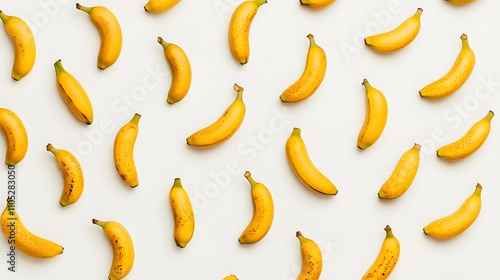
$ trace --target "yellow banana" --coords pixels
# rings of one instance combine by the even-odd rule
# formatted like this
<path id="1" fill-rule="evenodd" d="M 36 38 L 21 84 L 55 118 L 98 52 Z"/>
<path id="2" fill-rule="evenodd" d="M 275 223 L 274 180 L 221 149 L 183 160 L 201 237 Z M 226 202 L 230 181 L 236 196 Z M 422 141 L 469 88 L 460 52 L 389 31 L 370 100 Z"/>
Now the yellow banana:
<path id="1" fill-rule="evenodd" d="M 377 257 L 371 266 L 365 274 L 361 280 L 366 280 L 370 279 L 375 280 L 383 280 L 388 278 L 394 269 L 398 261 L 400 254 L 400 244 L 398 240 L 394 235 L 390 226 L 388 224 L 384 229 L 386 232 L 386 236 L 382 244 L 381 248 Z"/>
<path id="2" fill-rule="evenodd" d="M 303 5 L 312 8 L 316 9 L 321 8 L 323 8 L 333 3 L 336 0 L 299 0 L 302 6 Z"/>
<path id="3" fill-rule="evenodd" d="M 427 85 L 419 91 L 421 97 L 432 99 L 440 99 L 450 95 L 455 92 L 463 86 L 470 76 L 473 70 L 475 63 L 475 55 L 470 47 L 467 35 L 463 33 L 460 38 L 462 41 L 462 48 L 450 70 L 443 76 L 439 79 Z"/>
<path id="4" fill-rule="evenodd" d="M 336 195 L 338 191 L 334 184 L 324 175 L 318 170 L 312 162 L 308 154 L 305 143 L 301 136 L 301 129 L 297 128 L 294 128 L 286 143 L 285 147 L 287 158 L 291 168 L 295 174 L 304 185 L 320 193 L 327 195 Z"/>
<path id="5" fill-rule="evenodd" d="M 438 149 L 437 152 L 437 156 L 441 158 L 445 159 L 449 161 L 454 161 L 462 159 L 474 153 L 483 145 L 487 138 L 489 134 L 491 126 L 491 121 L 494 116 L 494 112 L 490 110 L 487 115 L 473 125 L 466 133 L 466 134 L 459 139 Z"/>
<path id="6" fill-rule="evenodd" d="M 25 156 L 27 152 L 28 146 L 28 137 L 27 132 L 23 123 L 16 113 L 6 108 L 0 108 L 0 128 L 3 132 L 6 138 L 7 148 L 5 160 L 5 164 L 10 165 L 15 165 L 21 161 Z"/>
<path id="7" fill-rule="evenodd" d="M 131 120 L 122 127 L 118 132 L 115 138 L 114 145 L 114 161 L 116 169 L 118 173 L 125 183 L 131 187 L 134 188 L 138 186 L 138 175 L 134 159 L 134 147 L 139 129 L 138 123 L 142 115 L 135 113 Z"/>
<path id="8" fill-rule="evenodd" d="M 0 10 L 0 17 L 4 24 L 5 30 L 10 38 L 15 51 L 15 55 L 12 70 L 11 76 L 14 80 L 18 81 L 30 73 L 34 65 L 36 58 L 36 46 L 34 37 L 32 32 L 28 25 L 21 18 L 7 15 Z"/>
<path id="9" fill-rule="evenodd" d="M 191 202 L 189 197 L 182 185 L 180 178 L 175 178 L 173 185 L 169 193 L 169 202 L 172 210 L 174 222 L 174 240 L 177 246 L 184 248 L 189 242 L 191 240 L 194 233 L 195 225 L 195 221 L 194 214 Z"/>
<path id="10" fill-rule="evenodd" d="M 445 0 L 448 2 L 453 4 L 460 5 L 467 4 L 472 2 L 475 0 Z"/>
<path id="11" fill-rule="evenodd" d="M 299 239 L 301 252 L 302 262 L 301 270 L 297 276 L 297 280 L 319 280 L 322 270 L 323 262 L 322 257 L 322 253 L 319 247 L 313 240 L 303 236 L 301 232 L 297 231 L 295 236 Z"/>
<path id="12" fill-rule="evenodd" d="M 7 200 L 7 204 L 1 216 L 1 224 L 2 230 L 7 239 L 10 246 L 15 246 L 15 248 L 30 256 L 38 258 L 49 258 L 54 257 L 63 253 L 64 248 L 52 241 L 40 237 L 34 234 L 27 229 L 22 222 L 11 200 Z"/>
<path id="13" fill-rule="evenodd" d="M 421 145 L 416 143 L 415 143 L 413 147 L 407 151 L 401 156 L 392 173 L 390 176 L 380 189 L 377 196 L 381 199 L 393 199 L 399 197 L 404 194 L 411 185 L 417 173 L 419 165 L 420 159 L 420 153 Z"/>
<path id="14" fill-rule="evenodd" d="M 447 216 L 432 222 L 423 228 L 425 234 L 438 239 L 447 239 L 459 235 L 471 226 L 477 218 L 481 209 L 481 196 L 482 186 L 478 183 L 475 188 L 473 194 L 469 196 L 455 212 Z"/>
<path id="15" fill-rule="evenodd" d="M 133 267 L 135 257 L 133 241 L 127 229 L 121 224 L 115 221 L 101 221 L 96 219 L 92 219 L 92 223 L 101 227 L 112 246 L 113 252 L 113 258 L 108 279 L 111 280 L 119 280 L 125 278 L 129 274 Z"/>
<path id="16" fill-rule="evenodd" d="M 164 38 L 158 37 L 158 43 L 163 47 L 165 56 L 167 60 L 172 73 L 172 80 L 170 88 L 168 94 L 167 101 L 169 104 L 173 104 L 181 100 L 185 97 L 188 92 L 190 88 L 192 76 L 191 67 L 190 63 L 186 54 L 180 47 L 172 43 L 167 42 L 162 39 Z"/>
<path id="17" fill-rule="evenodd" d="M 97 67 L 103 70 L 114 64 L 117 60 L 120 54 L 122 47 L 122 33 L 120 24 L 115 15 L 107 8 L 102 6 L 86 7 L 77 3 L 76 8 L 87 13 L 90 17 L 91 20 L 97 28 L 99 32 L 101 41 L 97 61 Z"/>
<path id="18" fill-rule="evenodd" d="M 388 115 L 388 107 L 386 99 L 383 93 L 377 89 L 371 86 L 371 84 L 365 78 L 362 83 L 366 90 L 366 113 L 363 125 L 358 135 L 357 147 L 363 150 L 372 145 L 379 139 L 385 127 Z"/>
<path id="19" fill-rule="evenodd" d="M 179 0 L 149 0 L 144 7 L 145 11 L 153 13 L 161 13 L 166 11 L 170 9 L 176 5 L 181 1 Z"/>
<path id="20" fill-rule="evenodd" d="M 249 37 L 250 27 L 252 22 L 260 6 L 268 2 L 266 0 L 248 0 L 241 3 L 235 10 L 232 15 L 229 26 L 228 39 L 230 50 L 234 58 L 242 65 L 248 62 L 250 51 Z"/>
<path id="21" fill-rule="evenodd" d="M 64 184 L 61 196 L 59 202 L 62 207 L 75 203 L 81 196 L 83 192 L 84 188 L 84 178 L 82 169 L 79 162 L 73 154 L 68 151 L 60 149 L 55 148 L 50 142 L 46 147 L 47 151 L 49 151 L 54 155 L 60 169 L 63 175 L 64 179 Z"/>
<path id="22" fill-rule="evenodd" d="M 71 74 L 65 70 L 60 59 L 54 63 L 56 75 L 57 84 L 58 90 L 62 98 L 76 118 L 85 123 L 89 125 L 93 123 L 93 108 L 89 98 L 87 94 L 84 89 L 75 77 Z"/>
<path id="23" fill-rule="evenodd" d="M 250 184 L 251 186 L 251 191 L 253 206 L 253 215 L 251 220 L 241 235 L 238 240 L 242 244 L 252 244 L 258 242 L 267 234 L 271 227 L 274 216 L 274 206 L 271 194 L 266 186 L 258 182 L 254 181 L 249 171 L 246 171 L 244 175 Z"/>
<path id="24" fill-rule="evenodd" d="M 215 146 L 229 139 L 237 131 L 244 119 L 246 108 L 242 98 L 244 88 L 234 83 L 233 89 L 238 93 L 236 99 L 214 123 L 194 133 L 186 139 L 188 145 L 203 148 L 207 148 Z"/>
<path id="25" fill-rule="evenodd" d="M 378 52 L 385 53 L 393 52 L 403 48 L 409 44 L 415 39 L 419 32 L 421 24 L 420 19 L 423 10 L 422 8 L 418 8 L 415 14 L 407 19 L 402 23 L 398 26 L 392 30 L 384 33 L 377 34 L 369 36 L 364 39 L 366 45 L 370 47 L 374 50 Z"/>
<path id="26" fill-rule="evenodd" d="M 235 275 L 231 274 L 231 275 L 224 277 L 223 280 L 238 280 L 238 279 Z"/>
<path id="27" fill-rule="evenodd" d="M 280 100 L 283 102 L 297 102 L 305 99 L 311 96 L 318 89 L 322 82 L 326 73 L 327 61 L 326 55 L 323 49 L 316 44 L 313 34 L 308 34 L 307 36 L 310 42 L 310 46 L 308 51 L 305 68 L 301 76 L 280 95 Z"/>

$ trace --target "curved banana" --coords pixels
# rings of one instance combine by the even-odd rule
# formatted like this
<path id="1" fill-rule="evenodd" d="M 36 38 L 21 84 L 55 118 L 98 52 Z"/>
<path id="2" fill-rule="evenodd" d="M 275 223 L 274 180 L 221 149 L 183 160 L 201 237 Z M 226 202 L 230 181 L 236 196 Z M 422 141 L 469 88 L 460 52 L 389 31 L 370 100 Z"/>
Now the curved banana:
<path id="1" fill-rule="evenodd" d="M 119 280 L 125 278 L 129 274 L 133 267 L 135 257 L 133 241 L 127 229 L 121 224 L 115 221 L 101 221 L 96 219 L 92 219 L 92 223 L 101 226 L 113 249 L 113 258 L 108 279 L 111 280 Z"/>
<path id="2" fill-rule="evenodd" d="M 297 275 L 297 280 L 319 280 L 322 270 L 323 262 L 322 257 L 322 253 L 319 247 L 313 240 L 303 236 L 301 232 L 297 231 L 295 236 L 299 239 L 301 252 L 302 262 L 301 270 L 298 276 Z"/>
<path id="3" fill-rule="evenodd" d="M 60 59 L 54 63 L 56 75 L 57 84 L 58 90 L 62 98 L 76 118 L 85 123 L 89 125 L 93 123 L 93 108 L 89 98 L 87 94 L 84 89 L 75 77 L 65 70 Z"/>
<path id="4" fill-rule="evenodd" d="M 385 183 L 383 184 L 378 193 L 378 197 L 381 199 L 393 199 L 399 197 L 404 194 L 411 185 L 417 173 L 419 165 L 420 159 L 420 153 L 421 145 L 416 143 L 415 143 L 413 147 L 407 151 L 401 156 L 392 173 Z"/>
<path id="5" fill-rule="evenodd" d="M 462 34 L 460 38 L 462 41 L 462 48 L 450 70 L 443 76 L 439 79 L 427 85 L 419 91 L 421 97 L 432 99 L 440 99 L 449 95 L 455 92 L 463 86 L 470 76 L 473 70 L 475 63 L 475 55 L 469 44 L 467 34 Z"/>
<path id="6" fill-rule="evenodd" d="M 224 277 L 223 280 L 238 280 L 238 279 L 235 275 L 231 274 L 231 275 Z"/>
<path id="7" fill-rule="evenodd" d="M 97 67 L 102 70 L 104 70 L 116 62 L 121 52 L 122 46 L 122 33 L 120 24 L 115 15 L 107 8 L 102 6 L 87 7 L 76 3 L 76 8 L 87 13 L 90 17 L 91 20 L 97 28 L 99 32 L 101 41 L 97 61 Z"/>
<path id="8" fill-rule="evenodd" d="M 236 99 L 214 123 L 194 133 L 186 139 L 188 145 L 203 148 L 208 148 L 219 144 L 229 139 L 238 129 L 243 121 L 245 115 L 246 107 L 243 101 L 242 96 L 244 88 L 234 83 L 233 89 L 238 93 Z"/>
<path id="9" fill-rule="evenodd" d="M 447 239 L 459 235 L 471 226 L 477 218 L 481 209 L 481 196 L 482 186 L 478 183 L 475 188 L 473 194 L 469 196 L 455 212 L 447 216 L 432 222 L 423 228 L 425 234 L 438 239 Z"/>
<path id="10" fill-rule="evenodd" d="M 64 179 L 64 184 L 61 196 L 59 202 L 62 207 L 75 203 L 81 196 L 83 192 L 84 188 L 84 178 L 82 169 L 77 159 L 73 154 L 68 151 L 56 148 L 50 143 L 46 145 L 46 150 L 51 152 L 54 156 L 63 175 Z"/>
<path id="11" fill-rule="evenodd" d="M 407 19 L 397 27 L 390 31 L 383 33 L 373 35 L 369 36 L 364 39 L 365 44 L 370 47 L 374 50 L 378 52 L 385 53 L 393 52 L 403 48 L 409 44 L 415 39 L 419 32 L 421 24 L 420 19 L 423 10 L 422 8 L 418 8 L 415 14 Z"/>
<path id="12" fill-rule="evenodd" d="M 7 239 L 10 246 L 13 246 L 22 252 L 30 256 L 38 258 L 49 258 L 54 257 L 63 253 L 64 248 L 52 241 L 40 237 L 34 234 L 27 229 L 22 222 L 11 200 L 7 200 L 7 204 L 1 216 L 1 227 L 3 232 Z"/>
<path id="13" fill-rule="evenodd" d="M 388 278 L 394 269 L 398 261 L 400 254 L 400 244 L 398 240 L 394 235 L 390 226 L 388 224 L 384 229 L 386 232 L 386 236 L 382 244 L 381 248 L 377 257 L 371 266 L 365 274 L 362 279 L 363 280 L 374 279 L 383 280 Z"/>
<path id="14" fill-rule="evenodd" d="M 248 62 L 250 51 L 249 38 L 250 26 L 260 6 L 268 2 L 265 0 L 248 0 L 241 3 L 235 10 L 232 15 L 229 26 L 228 39 L 230 50 L 234 58 L 242 65 Z"/>
<path id="15" fill-rule="evenodd" d="M 34 65 L 36 58 L 36 46 L 33 34 L 27 23 L 18 17 L 7 15 L 0 10 L 0 17 L 4 24 L 5 30 L 10 38 L 15 51 L 15 56 L 13 64 L 11 76 L 14 80 L 18 81 L 30 73 Z"/>
<path id="16" fill-rule="evenodd" d="M 299 0 L 301 5 L 302 5 L 315 9 L 323 8 L 327 6 L 328 6 L 334 2 L 336 1 L 334 0 Z"/>
<path id="17" fill-rule="evenodd" d="M 25 156 L 27 152 L 28 146 L 28 137 L 27 132 L 23 123 L 19 117 L 14 112 L 9 109 L 5 108 L 0 108 L 0 128 L 6 137 L 7 147 L 5 162 L 6 165 L 15 165 L 21 161 Z"/>
<path id="18" fill-rule="evenodd" d="M 172 210 L 174 222 L 174 240 L 177 246 L 184 248 L 189 242 L 191 240 L 194 233 L 195 225 L 195 221 L 194 214 L 191 202 L 189 197 L 182 185 L 180 178 L 175 178 L 173 185 L 169 193 L 169 202 Z"/>
<path id="19" fill-rule="evenodd" d="M 161 13 L 166 11 L 170 9 L 176 5 L 181 1 L 179 0 L 149 0 L 144 7 L 144 8 L 146 12 L 155 13 Z"/>
<path id="20" fill-rule="evenodd" d="M 448 2 L 453 4 L 460 5 L 467 4 L 472 2 L 475 0 L 445 0 Z"/>
<path id="21" fill-rule="evenodd" d="M 309 156 L 304 142 L 301 136 L 301 130 L 298 128 L 294 128 L 286 143 L 285 147 L 288 163 L 289 161 L 290 166 L 295 174 L 303 184 L 320 193 L 327 195 L 336 195 L 338 191 L 334 184 L 314 166 Z"/>
<path id="22" fill-rule="evenodd" d="M 388 114 L 388 107 L 386 99 L 383 93 L 377 89 L 371 86 L 367 79 L 364 79 L 362 85 L 365 86 L 366 92 L 366 113 L 363 125 L 358 135 L 357 147 L 363 150 L 372 145 L 379 139 L 386 125 Z"/>
<path id="23" fill-rule="evenodd" d="M 138 186 L 138 175 L 134 159 L 134 147 L 139 129 L 138 123 L 142 115 L 135 113 L 131 120 L 122 127 L 118 132 L 115 138 L 114 145 L 114 161 L 116 169 L 124 182 L 131 187 L 134 188 Z"/>
<path id="24" fill-rule="evenodd" d="M 253 215 L 251 220 L 241 235 L 238 240 L 242 244 L 252 244 L 258 242 L 267 234 L 271 227 L 274 216 L 274 206 L 271 194 L 266 186 L 258 182 L 254 181 L 249 170 L 244 173 L 245 177 L 251 185 L 251 191 L 253 206 Z"/>
<path id="25" fill-rule="evenodd" d="M 172 73 L 172 80 L 170 88 L 168 94 L 167 101 L 169 104 L 173 104 L 181 100 L 185 97 L 188 92 L 190 88 L 192 76 L 191 67 L 190 63 L 186 54 L 180 47 L 172 43 L 167 42 L 162 39 L 164 38 L 158 37 L 158 43 L 163 47 L 165 56 L 167 60 Z"/>
<path id="26" fill-rule="evenodd" d="M 305 99 L 309 97 L 318 89 L 322 82 L 326 73 L 327 62 L 326 55 L 323 49 L 316 44 L 313 34 L 308 34 L 307 37 L 310 41 L 310 45 L 307 56 L 306 64 L 303 72 L 299 79 L 286 89 L 280 96 L 280 100 L 283 102 L 297 102 Z"/>
<path id="27" fill-rule="evenodd" d="M 446 145 L 442 147 L 437 150 L 437 156 L 441 158 L 445 159 L 449 161 L 454 161 L 462 159 L 474 153 L 483 145 L 487 138 L 489 134 L 491 126 L 491 121 L 494 116 L 494 112 L 490 110 L 487 115 L 473 125 L 466 133 L 466 134 L 456 141 Z"/>

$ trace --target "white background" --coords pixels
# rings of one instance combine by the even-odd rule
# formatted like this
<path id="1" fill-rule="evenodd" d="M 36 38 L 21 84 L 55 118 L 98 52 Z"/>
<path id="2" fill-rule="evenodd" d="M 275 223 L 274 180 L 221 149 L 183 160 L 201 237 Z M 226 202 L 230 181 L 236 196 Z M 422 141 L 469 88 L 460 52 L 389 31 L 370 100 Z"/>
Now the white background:
<path id="1" fill-rule="evenodd" d="M 478 152 L 462 161 L 450 164 L 435 157 L 435 148 L 458 138 L 490 109 L 499 112 L 500 81 L 498 47 L 500 40 L 499 2 L 480 0 L 460 8 L 441 1 L 338 1 L 325 9 L 313 11 L 294 1 L 271 0 L 260 8 L 251 28 L 251 53 L 249 63 L 241 67 L 231 56 L 227 44 L 227 28 L 232 11 L 241 1 L 227 0 L 183 1 L 171 10 L 159 15 L 148 14 L 142 9 L 146 1 L 84 1 L 82 6 L 104 5 L 114 12 L 121 23 L 124 38 L 122 53 L 116 64 L 103 72 L 95 66 L 100 37 L 87 15 L 75 9 L 75 2 L 59 0 L 26 1 L 1 1 L 0 7 L 5 13 L 26 19 L 36 35 L 37 59 L 33 72 L 17 83 L 10 78 L 13 49 L 6 33 L 0 30 L 0 106 L 10 108 L 21 117 L 28 131 L 30 143 L 26 157 L 18 166 L 17 210 L 24 223 L 32 232 L 63 245 L 65 253 L 52 259 L 38 260 L 17 252 L 16 274 L 7 271 L 8 242 L 0 242 L 0 279 L 106 279 L 112 256 L 111 248 L 101 229 L 90 222 L 92 218 L 118 221 L 127 227 L 135 243 L 136 263 L 127 279 L 220 279 L 232 273 L 243 279 L 295 279 L 301 263 L 297 230 L 316 241 L 322 248 L 324 260 L 322 279 L 360 279 L 375 258 L 385 235 L 383 229 L 388 223 L 401 243 L 401 257 L 390 279 L 421 280 L 459 280 L 496 279 L 500 246 L 500 194 L 498 165 L 500 125 L 494 117 L 489 138 Z M 324 197 L 302 186 L 294 176 L 285 160 L 284 145 L 293 127 L 300 127 L 312 160 L 338 186 L 339 192 L 336 197 Z M 236 97 L 232 87 L 235 82 L 245 88 L 246 117 L 238 132 L 225 144 L 209 150 L 192 149 L 184 143 L 187 136 L 214 121 Z M 477 58 L 474 74 L 460 91 L 442 101 L 430 102 L 419 97 L 418 90 L 448 71 L 460 49 L 461 33 L 466 33 Z M 328 68 L 324 82 L 312 97 L 298 104 L 282 104 L 278 97 L 302 72 L 309 43 L 306 36 L 314 33 L 317 42 L 327 52 Z M 274 197 L 275 221 L 268 235 L 256 245 L 242 246 L 236 240 L 252 216 L 252 208 L 248 183 L 243 176 L 244 170 L 251 170 L 254 179 L 267 185 Z M 452 212 L 471 194 L 479 181 L 483 186 L 483 208 L 477 221 L 462 235 L 447 241 L 436 241 L 424 235 L 421 229 L 428 223 Z M 126 186 L 117 174 L 112 160 L 112 146 L 116 132 L 136 111 L 142 115 L 135 152 L 140 184 L 135 190 Z M 389 105 L 389 118 L 384 132 L 376 144 L 364 151 L 356 149 L 356 139 L 365 115 L 363 77 L 385 94 Z M 70 113 L 57 92 L 53 64 L 58 59 L 83 84 L 93 103 L 96 117 L 91 127 L 81 123 Z M 362 44 L 363 35 L 392 29 L 414 13 L 418 7 L 424 8 L 420 33 L 412 44 L 397 53 L 382 55 L 373 52 Z M 181 46 L 190 58 L 193 70 L 193 84 L 186 98 L 172 107 L 165 102 L 171 76 L 161 46 L 155 41 L 158 36 Z M 172 235 L 173 223 L 167 194 L 176 177 L 180 177 L 196 208 L 196 230 L 192 240 L 185 249 L 176 248 Z M 53 156 L 44 149 L 48 142 L 78 155 L 85 173 L 85 192 L 76 204 L 63 208 L 58 203 L 63 181 Z M 394 201 L 380 201 L 376 194 L 402 154 L 416 142 L 422 144 L 421 163 L 416 179 L 405 195 Z M 7 183 L 5 165 L 0 182 Z M 7 192 L 4 187 L 0 200 L 4 202 Z M 144 91 L 144 81 L 153 86 Z M 0 154 L 6 153 L 2 144 Z"/>

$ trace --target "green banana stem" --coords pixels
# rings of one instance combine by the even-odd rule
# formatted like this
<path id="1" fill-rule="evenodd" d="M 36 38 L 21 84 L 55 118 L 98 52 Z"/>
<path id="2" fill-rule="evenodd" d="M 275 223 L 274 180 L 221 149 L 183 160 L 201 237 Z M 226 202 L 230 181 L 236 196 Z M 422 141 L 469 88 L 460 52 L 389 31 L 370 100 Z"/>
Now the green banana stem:
<path id="1" fill-rule="evenodd" d="M 47 143 L 46 150 L 51 152 L 55 155 L 57 156 L 57 154 L 58 154 L 60 150 L 56 148 L 50 143 L 48 145 Z"/>
<path id="2" fill-rule="evenodd" d="M 308 238 L 304 237 L 300 231 L 297 231 L 296 234 L 296 236 L 299 240 L 301 244 L 305 242 L 307 239 Z"/>
<path id="3" fill-rule="evenodd" d="M 264 4 L 267 3 L 267 0 L 255 0 L 256 5 L 259 7 Z"/>
<path id="4" fill-rule="evenodd" d="M 296 127 L 294 129 L 293 127 L 292 135 L 295 136 L 300 137 L 301 135 L 301 129 Z"/>
<path id="5" fill-rule="evenodd" d="M 141 115 L 137 113 L 136 112 L 130 122 L 131 123 L 137 125 L 138 125 L 139 121 L 141 117 Z"/>
<path id="6" fill-rule="evenodd" d="M 80 5 L 79 3 L 76 3 L 76 8 L 89 14 L 91 13 L 92 9 L 92 8 Z"/>
<path id="7" fill-rule="evenodd" d="M 96 219 L 92 219 L 92 223 L 97 225 L 103 228 L 106 226 L 107 222 L 101 221 Z"/>
<path id="8" fill-rule="evenodd" d="M 159 44 L 161 44 L 164 49 L 166 49 L 171 45 L 173 44 L 170 43 L 165 41 L 162 37 L 158 37 L 158 39 L 157 40 Z"/>
<path id="9" fill-rule="evenodd" d="M 251 186 L 252 187 L 256 185 L 257 185 L 257 183 L 252 177 L 250 172 L 248 171 L 247 170 L 244 174 L 244 176 L 249 182 Z"/>
<path id="10" fill-rule="evenodd" d="M 4 23 L 10 19 L 10 16 L 9 16 L 2 12 L 4 11 L 0 10 L 0 17 L 1 19 Z"/>
<path id="11" fill-rule="evenodd" d="M 182 188 L 182 186 L 180 178 L 175 178 L 174 181 L 172 188 Z"/>
<path id="12" fill-rule="evenodd" d="M 55 69 L 56 73 L 56 75 L 58 75 L 63 72 L 65 72 L 65 70 L 62 64 L 62 62 L 60 58 L 59 60 L 57 60 L 54 64 Z"/>

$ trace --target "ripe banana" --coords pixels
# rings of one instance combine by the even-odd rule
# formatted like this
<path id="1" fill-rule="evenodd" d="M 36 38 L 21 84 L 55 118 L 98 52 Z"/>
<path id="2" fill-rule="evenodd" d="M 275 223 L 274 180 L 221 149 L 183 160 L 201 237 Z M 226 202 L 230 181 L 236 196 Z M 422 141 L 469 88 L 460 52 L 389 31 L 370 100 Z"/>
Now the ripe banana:
<path id="1" fill-rule="evenodd" d="M 254 181 L 249 171 L 246 171 L 244 175 L 250 184 L 251 186 L 251 191 L 253 206 L 253 215 L 251 220 L 241 235 L 238 240 L 242 244 L 252 244 L 258 242 L 267 234 L 271 227 L 274 216 L 274 206 L 271 194 L 266 186 L 258 182 Z"/>
<path id="2" fill-rule="evenodd" d="M 377 89 L 371 86 L 372 85 L 364 78 L 362 85 L 365 86 L 366 92 L 366 113 L 363 125 L 358 135 L 357 147 L 363 150 L 372 145 L 379 139 L 385 127 L 388 115 L 388 107 L 386 99 L 383 93 Z"/>
<path id="3" fill-rule="evenodd" d="M 121 27 L 115 15 L 107 8 L 102 6 L 86 7 L 77 3 L 76 8 L 87 13 L 90 17 L 91 20 L 98 29 L 101 41 L 97 61 L 97 67 L 102 70 L 103 70 L 114 64 L 117 60 L 120 54 L 122 47 L 122 34 Z"/>
<path id="4" fill-rule="evenodd" d="M 0 128 L 6 137 L 7 147 L 5 162 L 6 165 L 15 165 L 21 161 L 25 156 L 27 152 L 28 146 L 28 137 L 27 132 L 23 123 L 16 113 L 6 108 L 0 108 Z"/>
<path id="5" fill-rule="evenodd" d="M 286 89 L 280 96 L 280 100 L 283 102 L 297 102 L 305 99 L 309 97 L 318 89 L 322 82 L 326 73 L 327 61 L 326 55 L 323 49 L 316 44 L 313 34 L 308 34 L 306 38 L 309 38 L 310 44 L 307 56 L 305 68 L 299 79 Z"/>
<path id="6" fill-rule="evenodd" d="M 390 176 L 380 189 L 377 196 L 381 199 L 393 199 L 399 197 L 404 194 L 411 185 L 416 175 L 419 166 L 420 158 L 420 153 L 421 145 L 416 143 L 415 143 L 413 147 L 407 151 L 401 156 L 392 173 Z"/>
<path id="7" fill-rule="evenodd" d="M 120 280 L 127 276 L 133 268 L 134 260 L 134 248 L 132 239 L 126 228 L 121 224 L 115 221 L 103 221 L 92 219 L 92 223 L 101 226 L 113 249 L 113 258 L 108 279 L 111 280 Z"/>
<path id="8" fill-rule="evenodd" d="M 17 212 L 15 211 L 13 203 L 11 200 L 7 200 L 7 204 L 1 216 L 1 224 L 2 230 L 7 239 L 10 246 L 13 246 L 22 252 L 30 256 L 38 258 L 50 258 L 62 254 L 64 249 L 63 247 L 51 241 L 35 235 L 26 228 L 22 222 Z"/>
<path id="9" fill-rule="evenodd" d="M 170 9 L 176 5 L 181 1 L 179 0 L 149 0 L 144 7 L 144 8 L 146 12 L 157 13 L 161 13 L 166 11 Z"/>
<path id="10" fill-rule="evenodd" d="M 421 97 L 432 99 L 440 99 L 450 95 L 455 92 L 463 86 L 470 76 L 473 70 L 475 63 L 475 55 L 469 44 L 467 34 L 462 34 L 460 38 L 462 41 L 462 48 L 450 70 L 443 76 L 439 79 L 427 85 L 419 91 Z"/>
<path id="11" fill-rule="evenodd" d="M 365 274 L 362 279 L 365 280 L 372 279 L 383 280 L 388 278 L 394 269 L 398 261 L 400 254 L 400 244 L 398 240 L 394 235 L 390 226 L 388 224 L 384 229 L 386 232 L 386 236 L 382 244 L 381 248 L 377 257 L 372 265 Z"/>
<path id="12" fill-rule="evenodd" d="M 194 233 L 195 225 L 195 221 L 194 214 L 191 202 L 189 197 L 182 185 L 180 178 L 175 178 L 173 185 L 169 193 L 169 202 L 172 210 L 174 222 L 174 240 L 177 246 L 184 248 L 189 242 L 191 240 Z"/>
<path id="13" fill-rule="evenodd" d="M 494 116 L 494 112 L 490 110 L 487 115 L 473 125 L 466 133 L 466 134 L 456 141 L 446 145 L 442 147 L 437 150 L 437 156 L 441 158 L 445 159 L 449 161 L 454 161 L 462 159 L 474 153 L 483 145 L 487 138 L 489 134 L 491 126 L 491 121 Z"/>
<path id="14" fill-rule="evenodd" d="M 60 59 L 54 63 L 56 75 L 57 84 L 58 90 L 62 98 L 76 118 L 85 123 L 89 125 L 93 123 L 93 108 L 89 98 L 87 94 L 84 89 L 75 77 L 65 70 Z"/>
<path id="15" fill-rule="evenodd" d="M 192 76 L 191 67 L 190 63 L 186 54 L 180 47 L 172 43 L 164 41 L 162 37 L 158 37 L 158 43 L 163 47 L 165 56 L 167 60 L 172 73 L 172 80 L 170 88 L 168 94 L 167 101 L 169 104 L 173 104 L 181 100 L 185 97 L 188 92 L 190 88 Z"/>
<path id="16" fill-rule="evenodd" d="M 0 17 L 4 24 L 5 30 L 10 38 L 15 51 L 15 55 L 12 70 L 11 76 L 14 80 L 18 81 L 30 73 L 34 65 L 36 58 L 36 46 L 34 37 L 32 32 L 28 25 L 21 18 L 7 15 L 0 10 Z"/>
<path id="17" fill-rule="evenodd" d="M 303 184 L 320 193 L 327 195 L 336 195 L 338 191 L 334 184 L 314 166 L 308 154 L 305 143 L 301 136 L 301 129 L 297 128 L 294 128 L 286 143 L 285 147 L 288 163 L 289 161 L 290 166 L 295 174 Z"/>
<path id="18" fill-rule="evenodd" d="M 473 2 L 475 0 L 446 0 L 447 2 L 458 5 L 461 5 Z"/>
<path id="19" fill-rule="evenodd" d="M 229 139 L 237 131 L 244 119 L 246 108 L 242 98 L 244 88 L 234 83 L 233 89 L 238 93 L 236 99 L 214 123 L 194 133 L 186 139 L 188 145 L 203 148 L 208 148 L 219 144 Z"/>
<path id="20" fill-rule="evenodd" d="M 322 257 L 322 253 L 319 247 L 313 240 L 303 236 L 301 232 L 297 231 L 295 236 L 299 239 L 301 252 L 302 262 L 301 270 L 296 280 L 319 280 L 322 270 L 323 262 Z"/>
<path id="21" fill-rule="evenodd" d="M 242 66 L 248 62 L 250 51 L 249 38 L 250 26 L 260 6 L 268 2 L 266 0 L 248 0 L 241 3 L 235 10 L 232 15 L 229 26 L 228 39 L 230 50 L 233 56 Z"/>
<path id="22" fill-rule="evenodd" d="M 124 182 L 131 187 L 134 188 L 138 186 L 138 175 L 135 164 L 134 157 L 134 147 L 139 129 L 138 123 L 142 115 L 135 113 L 131 120 L 122 127 L 118 132 L 115 138 L 114 145 L 114 161 L 116 169 Z"/>
<path id="23" fill-rule="evenodd" d="M 469 196 L 455 212 L 447 216 L 432 222 L 423 228 L 425 234 L 438 239 L 447 239 L 458 235 L 463 232 L 471 226 L 477 218 L 480 212 L 481 206 L 481 196 L 482 186 L 478 183 L 475 188 L 473 194 Z"/>
<path id="24" fill-rule="evenodd" d="M 415 14 L 407 19 L 397 27 L 390 31 L 383 33 L 373 35 L 369 36 L 364 39 L 366 45 L 370 47 L 374 50 L 378 52 L 385 53 L 393 52 L 403 48 L 409 44 L 415 39 L 419 32 L 421 24 L 420 19 L 423 10 L 422 8 L 418 8 Z"/>
<path id="25" fill-rule="evenodd" d="M 222 279 L 225 280 L 238 280 L 238 279 L 235 275 L 231 274 L 232 275 L 227 276 L 224 278 Z"/>
<path id="26" fill-rule="evenodd" d="M 75 203 L 81 196 L 83 192 L 84 188 L 84 178 L 82 169 L 79 162 L 73 154 L 68 151 L 56 148 L 50 143 L 46 145 L 46 150 L 51 152 L 55 157 L 55 158 L 64 178 L 64 184 L 59 202 L 62 207 Z"/>
<path id="27" fill-rule="evenodd" d="M 303 5 L 312 8 L 316 9 L 321 8 L 323 8 L 333 3 L 336 0 L 299 0 L 302 6 Z"/>

